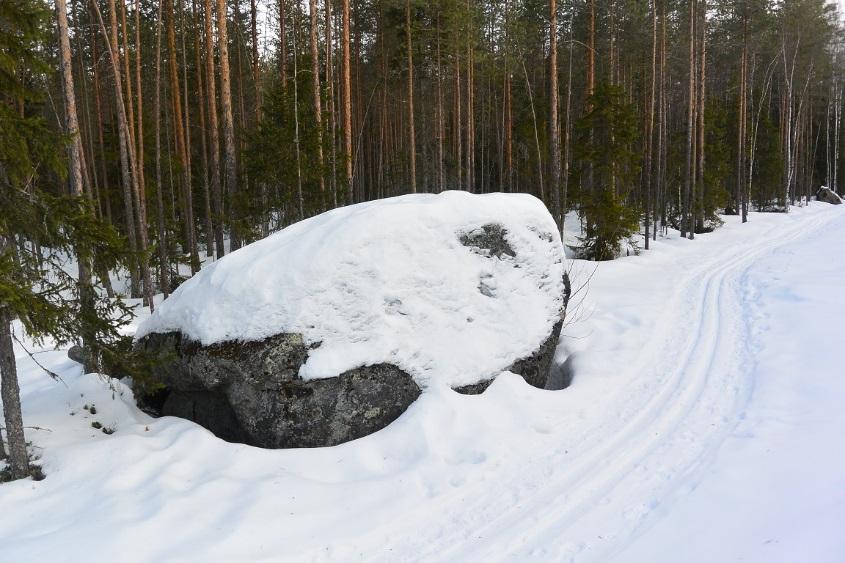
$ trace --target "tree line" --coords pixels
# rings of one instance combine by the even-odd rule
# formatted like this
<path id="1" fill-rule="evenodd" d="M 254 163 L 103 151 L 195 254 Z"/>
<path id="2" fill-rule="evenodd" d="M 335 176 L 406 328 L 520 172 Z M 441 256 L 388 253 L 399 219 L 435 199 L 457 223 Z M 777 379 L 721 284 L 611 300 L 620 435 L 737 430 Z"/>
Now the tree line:
<path id="1" fill-rule="evenodd" d="M 3 190 L 0 229 L 0 346 L 7 436 L 22 434 L 7 377 L 14 367 L 10 323 L 18 317 L 32 334 L 87 341 L 92 370 L 117 339 L 115 326 L 103 320 L 116 314 L 108 271 L 123 264 L 130 278 L 129 293 L 153 307 L 153 294 L 171 292 L 190 270 L 296 221 L 344 205 L 402 194 L 452 189 L 532 193 L 546 203 L 562 231 L 569 211 L 576 211 L 582 237 L 574 249 L 582 258 L 611 260 L 640 232 L 644 248 L 671 228 L 690 238 L 719 226 L 719 213 L 740 214 L 747 221 L 749 210 L 784 211 L 825 184 L 837 190 L 842 160 L 843 28 L 835 6 L 820 0 L 278 0 L 52 0 L 5 0 L 0 7 L 0 181 Z M 48 283 L 45 274 L 69 254 L 77 258 L 75 276 Z"/>

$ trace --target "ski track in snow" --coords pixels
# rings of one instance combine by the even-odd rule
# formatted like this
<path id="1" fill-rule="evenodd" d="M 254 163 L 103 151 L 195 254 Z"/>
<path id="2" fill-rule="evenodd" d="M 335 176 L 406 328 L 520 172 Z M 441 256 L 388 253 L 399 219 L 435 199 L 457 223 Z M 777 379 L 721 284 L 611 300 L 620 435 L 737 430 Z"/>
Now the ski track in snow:
<path id="1" fill-rule="evenodd" d="M 779 216 L 753 214 L 747 226 L 730 219 L 727 227 L 693 241 L 663 240 L 651 252 L 601 265 L 585 302 L 594 315 L 568 328 L 578 338 L 563 345 L 579 355 L 573 387 L 556 393 L 533 389 L 516 376 L 503 375 L 481 396 L 463 396 L 434 387 L 388 429 L 341 446 L 308 450 L 268 451 L 224 443 L 189 422 L 168 418 L 153 421 L 125 406 L 111 407 L 94 379 L 76 375 L 61 351 L 42 355 L 48 368 L 67 371 L 70 390 L 56 402 L 56 384 L 37 372 L 26 355 L 17 349 L 27 423 L 57 429 L 42 440 L 48 479 L 40 483 L 17 482 L 0 488 L 0 560 L 57 559 L 117 560 L 464 561 L 519 561 L 626 562 L 624 549 L 697 486 L 721 444 L 737 427 L 754 389 L 753 368 L 767 322 L 759 289 L 749 278 L 749 269 L 787 244 L 818 236 L 830 222 L 845 220 L 841 209 L 816 205 Z M 120 423 L 114 436 L 89 438 L 90 429 L 62 439 L 59 428 L 82 422 L 79 404 L 99 394 L 98 409 Z M 56 406 L 78 410 L 72 422 Z M 611 300 L 616 292 L 629 302 Z"/>
<path id="2" fill-rule="evenodd" d="M 712 256 L 689 274 L 683 287 L 676 291 L 631 372 L 639 373 L 643 392 L 630 395 L 637 398 L 654 394 L 648 402 L 626 401 L 615 406 L 622 408 L 617 417 L 604 417 L 602 423 L 545 455 L 542 467 L 532 467 L 530 473 L 516 475 L 516 489 L 527 492 L 517 498 L 505 498 L 492 506 L 487 496 L 475 504 L 459 503 L 452 518 L 429 534 L 417 535 L 407 552 L 419 551 L 419 560 L 489 560 L 535 558 L 539 560 L 603 561 L 626 543 L 626 538 L 613 535 L 618 531 L 632 535 L 648 524 L 648 515 L 684 475 L 688 476 L 706 461 L 738 421 L 735 416 L 751 392 L 753 382 L 742 378 L 754 356 L 745 348 L 750 330 L 750 303 L 744 275 L 757 259 L 798 238 L 812 236 L 832 218 L 830 214 L 818 214 L 798 221 L 780 234 L 781 223 L 772 223 L 768 232 L 756 237 L 752 245 L 723 249 L 726 255 Z M 579 534 L 580 529 L 591 530 L 592 538 Z M 423 530 L 432 524 L 421 521 L 419 525 Z M 654 358 L 662 358 L 659 364 L 649 363 Z M 549 468 L 561 468 L 553 473 L 550 477 Z M 768 237 L 776 235 L 775 245 Z"/>

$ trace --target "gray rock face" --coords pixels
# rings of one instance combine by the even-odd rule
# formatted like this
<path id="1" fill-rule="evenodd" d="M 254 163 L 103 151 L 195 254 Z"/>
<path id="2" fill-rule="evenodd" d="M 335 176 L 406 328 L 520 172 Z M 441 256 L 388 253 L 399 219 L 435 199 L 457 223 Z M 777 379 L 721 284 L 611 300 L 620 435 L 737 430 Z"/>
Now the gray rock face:
<path id="1" fill-rule="evenodd" d="M 392 365 L 382 364 L 352 369 L 333 378 L 305 381 L 298 377 L 299 367 L 306 361 L 308 351 L 299 334 L 281 334 L 259 342 L 227 342 L 206 346 L 182 338 L 179 333 L 151 334 L 139 343 L 143 350 L 157 358 L 155 377 L 170 390 L 162 408 L 162 414 L 187 418 L 207 428 L 225 440 L 272 448 L 309 447 L 334 445 L 375 432 L 396 419 L 421 393 L 410 375 Z"/>
<path id="2" fill-rule="evenodd" d="M 271 448 L 330 446 L 368 435 L 385 427 L 401 415 L 422 391 L 409 374 L 390 364 L 364 366 L 344 372 L 337 377 L 305 381 L 298 376 L 299 367 L 307 360 L 308 350 L 299 334 L 281 334 L 259 342 L 227 342 L 205 346 L 183 338 L 180 333 L 152 334 L 139 341 L 139 348 L 156 359 L 155 378 L 168 388 L 167 396 L 161 409 L 161 414 L 189 419 L 207 428 L 224 440 Z M 521 375 L 533 386 L 545 389 L 562 322 L 558 323 L 536 353 L 515 362 L 507 370 Z M 492 379 L 454 390 L 465 394 L 479 394 L 491 384 Z"/>
<path id="3" fill-rule="evenodd" d="M 495 223 L 490 223 L 470 232 L 461 234 L 459 237 L 461 244 L 484 256 L 501 258 L 505 256 L 513 257 L 517 255 L 506 239 L 506 231 L 503 226 Z"/>
<path id="4" fill-rule="evenodd" d="M 300 334 L 282 333 L 260 341 L 228 341 L 206 346 L 185 338 L 180 332 L 151 333 L 137 343 L 144 353 L 154 359 L 154 378 L 168 388 L 160 413 L 194 420 L 225 440 L 272 448 L 331 446 L 367 435 L 385 427 L 401 415 L 422 391 L 410 375 L 394 365 L 384 363 L 359 367 L 329 378 L 306 381 L 299 377 L 299 369 L 308 360 L 309 348 Z M 547 388 L 553 358 L 563 324 L 561 319 L 532 354 L 515 360 L 506 370 L 519 374 L 532 386 Z M 516 256 L 503 226 L 492 222 L 470 232 L 457 234 L 458 240 L 473 251 L 491 259 L 508 259 Z M 481 394 L 492 382 L 492 378 L 472 385 L 456 388 L 457 393 Z M 496 298 L 494 290 L 486 286 L 482 278 L 478 291 L 491 298 Z"/>
<path id="5" fill-rule="evenodd" d="M 842 199 L 834 192 L 828 188 L 822 187 L 816 192 L 816 197 L 818 201 L 825 202 L 831 204 L 838 205 L 842 203 Z"/>

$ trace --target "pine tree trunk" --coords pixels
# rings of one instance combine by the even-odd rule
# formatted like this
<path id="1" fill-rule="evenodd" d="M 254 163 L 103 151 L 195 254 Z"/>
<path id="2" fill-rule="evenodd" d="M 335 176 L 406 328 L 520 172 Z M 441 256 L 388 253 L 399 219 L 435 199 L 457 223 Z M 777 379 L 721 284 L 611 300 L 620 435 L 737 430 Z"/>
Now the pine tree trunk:
<path id="1" fill-rule="evenodd" d="M 462 149 L 463 145 L 462 124 L 462 106 L 461 102 L 462 98 L 460 58 L 456 52 L 455 57 L 455 89 L 454 93 L 455 109 L 454 125 L 455 133 L 455 143 L 457 183 L 458 189 L 461 188 L 463 175 L 463 156 Z"/>
<path id="2" fill-rule="evenodd" d="M 645 236 L 644 241 L 646 250 L 649 249 L 652 203 L 652 187 L 654 176 L 653 172 L 654 162 L 654 128 L 657 79 L 657 9 L 656 0 L 652 0 L 652 52 L 648 118 L 647 125 L 647 134 L 648 140 L 645 185 L 645 209 L 644 220 Z"/>
<path id="3" fill-rule="evenodd" d="M 214 219 L 214 237 L 217 259 L 221 258 L 225 254 L 223 226 L 223 205 L 220 172 L 220 148 L 217 112 L 213 33 L 212 32 L 214 15 L 211 0 L 204 0 L 204 43 L 206 55 L 205 63 L 206 77 L 206 98 L 208 106 L 208 127 L 209 143 L 208 152 L 210 156 L 210 179 L 211 201 Z"/>
<path id="4" fill-rule="evenodd" d="M 503 129 L 505 146 L 505 162 L 507 182 L 506 181 L 505 191 L 510 192 L 515 192 L 514 177 L 513 154 L 513 124 L 512 101 L 512 76 L 509 68 L 505 70 L 504 123 Z"/>
<path id="5" fill-rule="evenodd" d="M 335 102 L 335 93 L 333 71 L 334 64 L 332 22 L 332 7 L 331 0 L 325 0 L 325 41 L 326 45 L 325 66 L 325 82 L 328 90 L 327 94 L 329 118 L 329 131 L 331 139 L 330 145 L 331 157 L 331 182 L 332 208 L 338 207 L 337 186 L 337 151 L 336 147 L 337 133 Z"/>
<path id="6" fill-rule="evenodd" d="M 144 155 L 143 118 L 143 96 L 141 67 L 142 53 L 140 9 L 140 0 L 136 0 L 135 14 L 135 48 L 136 52 L 135 63 L 135 71 L 137 98 L 137 130 L 136 157 L 138 177 L 138 181 L 142 195 L 141 200 L 143 208 L 142 216 L 146 219 L 146 204 L 145 197 L 146 189 L 144 167 L 145 160 Z"/>
<path id="7" fill-rule="evenodd" d="M 704 229 L 704 194 L 705 190 L 704 179 L 705 153 L 705 113 L 706 43 L 706 0 L 700 0 L 700 30 L 698 66 L 698 91 L 697 114 L 698 120 L 697 131 L 698 139 L 697 148 L 698 152 L 697 159 L 697 191 L 696 218 L 695 222 L 696 228 L 700 233 Z"/>
<path id="8" fill-rule="evenodd" d="M 136 139 L 133 87 L 133 75 L 128 46 L 129 36 L 129 30 L 126 17 L 126 0 L 120 0 L 120 34 L 123 48 L 122 71 L 125 82 L 125 100 L 124 105 L 127 116 L 128 127 L 131 150 L 131 158 L 136 164 L 134 173 L 138 174 L 137 164 L 139 161 L 136 151 L 137 144 Z M 135 209 L 136 213 L 136 221 L 137 219 L 137 209 Z"/>
<path id="9" fill-rule="evenodd" d="M 181 220 L 186 248 L 184 250 L 190 255 L 191 271 L 195 274 L 199 269 L 199 261 L 196 243 L 196 232 L 193 217 L 193 202 L 189 155 L 186 141 L 185 122 L 182 109 L 181 91 L 176 47 L 175 24 L 176 13 L 173 4 L 173 0 L 166 0 L 165 8 L 168 12 L 167 25 L 167 35 L 170 81 L 170 88 L 173 111 L 174 134 L 181 173 L 182 193 L 181 202 L 184 215 Z"/>
<path id="10" fill-rule="evenodd" d="M 563 226 L 560 202 L 560 156 L 558 122 L 558 78 L 557 55 L 557 9 L 556 0 L 549 0 L 550 21 L 549 28 L 550 53 L 549 58 L 549 86 L 550 90 L 549 103 L 549 132 L 551 177 L 550 186 L 552 205 L 552 212 L 559 231 L 563 235 L 562 226 Z"/>
<path id="11" fill-rule="evenodd" d="M 226 0 L 217 0 L 217 21 L 221 92 L 221 106 L 223 117 L 223 130 L 225 154 L 226 188 L 232 202 L 238 193 L 236 153 L 234 137 L 234 124 L 233 120 L 231 86 L 228 46 L 227 19 L 227 13 Z M 230 235 L 232 251 L 238 249 L 241 244 L 237 228 L 233 227 Z M 233 204 L 230 208 L 230 218 L 234 223 L 238 220 L 236 208 Z"/>
<path id="12" fill-rule="evenodd" d="M 566 101 L 563 157 L 562 184 L 563 182 L 561 213 L 561 234 L 563 238 L 565 230 L 565 220 L 567 209 L 567 202 L 570 164 L 571 146 L 571 103 L 572 95 L 573 59 L 574 11 L 570 11 L 569 32 L 569 40 Z"/>
<path id="13" fill-rule="evenodd" d="M 595 91 L 595 58 L 596 42 L 595 40 L 596 0 L 589 0 L 588 31 L 587 60 L 587 90 L 586 95 L 588 100 L 586 110 L 588 114 L 592 111 L 592 97 Z M 588 159 L 586 165 L 586 169 L 585 187 L 588 194 L 592 194 L 594 186 L 594 169 L 592 161 Z M 591 148 L 594 143 L 594 132 L 591 127 L 589 133 L 588 144 Z"/>
<path id="14" fill-rule="evenodd" d="M 349 203 L 354 203 L 352 148 L 352 121 L 351 90 L 350 47 L 350 15 L 349 0 L 342 0 L 342 80 L 343 84 L 342 93 L 342 102 L 345 172 Z"/>
<path id="15" fill-rule="evenodd" d="M 6 435 L 8 442 L 8 464 L 12 479 L 19 479 L 27 477 L 29 473 L 29 464 L 21 410 L 20 395 L 11 330 L 11 324 L 12 320 L 6 308 L 0 305 L 0 398 L 3 406 Z M 7 243 L 6 239 L 0 235 L 0 250 L 4 250 Z M 0 442 L 3 436 L 0 432 Z"/>
<path id="16" fill-rule="evenodd" d="M 255 93 L 255 107 L 256 123 L 261 122 L 261 110 L 262 98 L 261 94 L 260 63 L 258 51 L 257 20 L 257 15 L 256 0 L 250 0 L 250 17 L 251 31 L 252 53 L 252 70 Z"/>
<path id="17" fill-rule="evenodd" d="M 103 32 L 107 47 L 114 77 L 115 101 L 117 107 L 118 129 L 123 189 L 125 219 L 129 245 L 131 253 L 137 253 L 138 249 L 134 207 L 133 203 L 134 179 L 133 152 L 126 119 L 122 85 L 123 73 L 119 51 L 117 16 L 115 0 L 109 0 L 110 40 L 102 21 Z M 136 260 L 132 259 L 130 269 L 130 295 L 135 298 L 140 296 L 139 272 Z M 99 7 L 93 3 L 100 18 Z"/>
<path id="18" fill-rule="evenodd" d="M 746 131 L 747 118 L 746 114 L 747 62 L 748 47 L 747 38 L 747 20 L 744 16 L 743 27 L 743 48 L 741 56 L 740 83 L 739 95 L 738 138 L 737 150 L 738 154 L 737 177 L 737 189 L 740 193 L 742 223 L 747 222 L 748 216 L 748 201 L 746 183 L 746 166 L 745 149 L 747 136 Z"/>
<path id="19" fill-rule="evenodd" d="M 410 23 L 411 21 L 410 10 L 410 0 L 406 0 L 405 21 L 406 44 L 408 61 L 408 76 L 407 81 L 408 103 L 409 137 L 410 178 L 410 185 L 411 193 L 417 193 L 416 180 L 416 156 L 415 133 L 413 90 L 413 62 L 412 39 Z"/>
<path id="20" fill-rule="evenodd" d="M 542 156 L 539 138 L 539 133 L 535 107 L 533 99 L 533 94 L 526 65 L 523 60 L 522 67 L 526 83 L 526 87 L 529 95 L 529 106 L 531 110 L 537 160 L 537 168 L 539 192 L 538 197 L 545 202 L 545 194 L 543 172 Z"/>
<path id="21" fill-rule="evenodd" d="M 466 47 L 466 112 L 466 167 L 465 190 L 471 193 L 474 191 L 474 154 L 475 150 L 474 146 L 475 142 L 474 135 L 474 101 L 473 97 L 474 87 L 472 43 L 472 5 L 470 0 L 467 0 L 466 7 L 467 12 Z"/>
<path id="22" fill-rule="evenodd" d="M 317 162 L 319 178 L 319 187 L 320 209 L 325 209 L 326 205 L 325 198 L 325 184 L 322 117 L 319 65 L 319 50 L 317 30 L 318 23 L 317 12 L 317 0 L 309 0 L 311 62 L 313 110 L 317 135 Z"/>
<path id="23" fill-rule="evenodd" d="M 437 177 L 438 193 L 442 192 L 445 188 L 444 167 L 444 151 L 443 144 L 444 128 L 443 105 L 442 71 L 441 58 L 441 37 L 440 20 L 441 14 L 438 10 L 437 20 L 436 57 L 436 78 L 437 90 L 436 123 L 435 128 L 437 139 Z"/>
<path id="24" fill-rule="evenodd" d="M 300 128 L 299 123 L 298 88 L 299 82 L 296 77 L 298 76 L 298 68 L 299 52 L 297 48 L 298 24 L 296 16 L 298 12 L 294 12 L 294 22 L 292 35 L 294 56 L 293 57 L 293 66 L 294 78 L 293 82 L 294 100 L 294 116 L 295 134 L 294 138 L 296 162 L 297 188 L 297 197 L 299 216 L 300 221 L 305 218 L 304 203 L 304 196 L 302 182 L 301 151 L 300 146 Z"/>
<path id="25" fill-rule="evenodd" d="M 692 185 L 694 181 L 693 140 L 695 136 L 695 103 L 697 95 L 696 90 L 695 41 L 695 6 L 696 0 L 688 0 L 689 6 L 689 47 L 688 66 L 689 70 L 688 91 L 687 132 L 686 167 L 680 233 L 682 238 L 687 236 L 687 227 L 692 232 L 691 215 L 691 201 Z"/>
<path id="26" fill-rule="evenodd" d="M 102 205 L 107 221 L 112 224 L 112 216 L 109 189 L 110 185 L 105 156 L 105 147 L 103 129 L 103 114 L 100 91 L 99 70 L 99 55 L 97 45 L 95 28 L 92 24 L 91 33 L 92 58 L 95 110 L 97 118 L 98 144 L 101 167 L 101 171 L 103 182 L 103 188 L 100 192 L 100 197 L 102 201 Z"/>
<path id="27" fill-rule="evenodd" d="M 166 298 L 170 293 L 170 280 L 168 258 L 168 240 L 165 225 L 165 213 L 163 201 L 163 195 L 161 167 L 161 137 L 160 132 L 162 119 L 161 114 L 161 52 L 162 2 L 159 2 L 156 24 L 155 78 L 154 109 L 155 135 L 156 198 L 157 212 L 157 226 L 158 242 L 157 246 L 159 257 L 161 291 Z"/>
<path id="28" fill-rule="evenodd" d="M 663 0 L 662 5 L 661 27 L 660 84 L 660 134 L 658 146 L 659 160 L 658 187 L 658 193 L 661 199 L 660 204 L 661 226 L 665 231 L 667 228 L 667 185 L 666 180 L 668 160 L 667 156 L 668 148 L 668 127 L 669 101 L 667 96 L 666 87 L 668 79 L 667 72 L 667 5 L 667 0 Z M 656 240 L 657 229 L 654 229 L 653 240 Z"/>

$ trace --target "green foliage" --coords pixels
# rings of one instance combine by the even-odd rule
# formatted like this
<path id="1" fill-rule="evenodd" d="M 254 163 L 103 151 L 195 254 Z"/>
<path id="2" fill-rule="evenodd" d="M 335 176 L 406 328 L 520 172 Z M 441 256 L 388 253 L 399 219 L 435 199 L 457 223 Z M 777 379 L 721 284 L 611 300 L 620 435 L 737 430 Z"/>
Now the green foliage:
<path id="1" fill-rule="evenodd" d="M 584 233 L 579 237 L 580 245 L 574 249 L 580 258 L 598 261 L 611 260 L 616 258 L 621 250 L 621 242 L 629 240 L 639 227 L 639 214 L 637 210 L 624 204 L 608 190 L 600 190 L 593 196 L 586 196 L 582 205 L 582 210 L 585 220 Z"/>
<path id="2" fill-rule="evenodd" d="M 53 194 L 44 188 L 50 176 L 62 176 L 65 136 L 50 129 L 37 110 L 42 97 L 32 85 L 48 69 L 42 46 L 47 40 L 48 12 L 40 1 L 10 0 L 0 6 L 0 116 L 0 289 L 0 305 L 21 322 L 29 335 L 37 341 L 50 337 L 58 345 L 77 340 L 81 334 L 89 335 L 95 346 L 107 349 L 121 338 L 120 329 L 131 318 L 131 311 L 122 303 L 98 295 L 89 287 L 82 287 L 68 270 L 71 255 L 89 263 L 93 255 L 106 268 L 112 268 L 128 258 L 123 241 L 114 228 L 97 219 L 87 199 Z"/>
<path id="3" fill-rule="evenodd" d="M 294 113 L 293 81 L 289 80 L 286 92 L 277 81 L 264 95 L 261 121 L 256 129 L 247 135 L 247 147 L 242 156 L 251 184 L 240 191 L 231 203 L 239 219 L 231 225 L 248 240 L 260 238 L 257 229 L 264 222 L 276 217 L 284 225 L 299 219 L 298 184 L 301 180 L 304 199 L 303 205 L 306 218 L 331 207 L 329 187 L 331 181 L 330 156 L 327 146 L 323 146 L 324 162 L 322 170 L 317 159 L 318 129 L 314 125 L 314 117 L 311 100 L 313 95 L 310 73 L 303 73 L 298 76 L 298 115 Z M 301 177 L 297 179 L 296 131 L 295 120 L 299 118 L 299 173 Z M 321 175 L 326 178 L 325 192 L 320 193 L 318 186 Z M 299 62 L 300 68 L 308 68 L 309 61 L 303 56 Z M 337 198 L 343 201 L 346 195 L 339 193 Z M 339 152 L 337 159 L 340 164 L 342 157 Z"/>
<path id="4" fill-rule="evenodd" d="M 779 139 L 778 127 L 767 114 L 764 114 L 759 125 L 750 200 L 759 211 L 771 211 L 777 209 L 781 195 L 779 189 L 782 184 L 783 162 Z"/>
<path id="5" fill-rule="evenodd" d="M 724 105 L 713 103 L 707 103 L 705 111 L 705 121 L 707 125 L 705 139 L 706 164 L 704 168 L 704 184 L 700 208 L 696 210 L 697 216 L 702 218 L 702 224 L 697 228 L 697 232 L 708 232 L 721 225 L 722 221 L 717 213 L 730 203 L 730 193 L 726 186 L 726 182 L 731 176 L 734 169 L 732 159 L 731 144 L 727 140 L 731 118 L 729 109 Z M 698 207 L 700 202 L 695 202 Z"/>
<path id="6" fill-rule="evenodd" d="M 639 156 L 634 149 L 637 133 L 636 112 L 633 106 L 625 102 L 624 92 L 621 88 L 602 83 L 597 86 L 594 95 L 589 99 L 590 111 L 577 123 L 578 141 L 575 148 L 577 156 L 585 166 L 592 166 L 594 185 L 583 194 L 581 211 L 584 217 L 585 228 L 577 251 L 581 257 L 593 260 L 610 260 L 618 255 L 622 241 L 630 238 L 639 227 L 638 210 L 626 204 L 627 196 L 639 171 Z M 582 169 L 582 179 L 586 175 Z"/>

